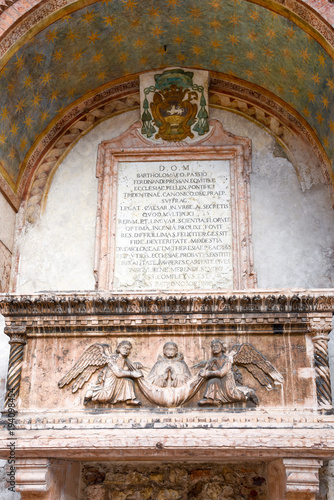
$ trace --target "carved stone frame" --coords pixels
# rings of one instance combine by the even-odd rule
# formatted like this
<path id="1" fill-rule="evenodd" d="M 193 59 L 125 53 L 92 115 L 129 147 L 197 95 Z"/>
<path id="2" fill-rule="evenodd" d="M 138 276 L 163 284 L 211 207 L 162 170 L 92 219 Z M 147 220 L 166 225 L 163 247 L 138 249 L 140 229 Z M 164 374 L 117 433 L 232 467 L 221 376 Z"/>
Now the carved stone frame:
<path id="1" fill-rule="evenodd" d="M 143 138 L 140 132 L 140 123 L 136 122 L 125 133 L 114 139 L 102 142 L 99 146 L 97 162 L 98 194 L 94 275 L 97 289 L 108 290 L 113 290 L 115 255 L 117 191 L 118 163 L 128 161 L 155 161 L 166 160 L 171 161 L 186 160 L 230 160 L 231 207 L 232 223 L 232 245 L 233 289 L 240 289 L 254 288 L 256 284 L 256 276 L 253 269 L 253 260 L 251 218 L 249 177 L 251 170 L 251 141 L 246 138 L 234 136 L 225 131 L 220 122 L 213 120 L 210 123 L 210 132 L 204 140 L 189 144 L 156 144 Z"/>

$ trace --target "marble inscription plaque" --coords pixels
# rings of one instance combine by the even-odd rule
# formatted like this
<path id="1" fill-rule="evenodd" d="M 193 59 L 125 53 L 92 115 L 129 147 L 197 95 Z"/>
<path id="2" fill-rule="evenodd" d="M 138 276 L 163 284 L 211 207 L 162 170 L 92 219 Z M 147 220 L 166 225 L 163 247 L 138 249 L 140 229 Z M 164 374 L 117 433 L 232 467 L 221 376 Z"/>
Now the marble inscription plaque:
<path id="1" fill-rule="evenodd" d="M 224 289 L 233 287 L 230 165 L 228 160 L 194 160 L 184 161 L 118 162 L 118 174 L 114 282 L 114 290 L 159 290 Z"/>

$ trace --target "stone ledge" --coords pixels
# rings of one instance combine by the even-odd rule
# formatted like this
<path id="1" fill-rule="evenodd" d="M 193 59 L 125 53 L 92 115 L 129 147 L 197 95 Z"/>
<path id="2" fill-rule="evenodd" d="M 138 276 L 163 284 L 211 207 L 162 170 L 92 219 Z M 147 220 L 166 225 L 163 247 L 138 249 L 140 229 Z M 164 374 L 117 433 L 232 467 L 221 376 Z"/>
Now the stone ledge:
<path id="1" fill-rule="evenodd" d="M 20 431 L 16 443 L 16 454 L 18 458 L 37 456 L 83 460 L 95 459 L 100 460 L 117 460 L 196 459 L 201 460 L 253 458 L 260 458 L 264 460 L 272 460 L 282 457 L 291 457 L 329 459 L 334 457 L 334 437 L 333 428 L 319 430 L 301 429 L 261 429 L 231 429 L 215 429 L 214 434 L 208 429 L 141 429 L 140 433 L 135 429 L 112 429 L 87 430 L 78 429 L 50 430 Z M 8 439 L 1 439 L 0 444 L 0 457 L 6 459 L 8 455 Z"/>

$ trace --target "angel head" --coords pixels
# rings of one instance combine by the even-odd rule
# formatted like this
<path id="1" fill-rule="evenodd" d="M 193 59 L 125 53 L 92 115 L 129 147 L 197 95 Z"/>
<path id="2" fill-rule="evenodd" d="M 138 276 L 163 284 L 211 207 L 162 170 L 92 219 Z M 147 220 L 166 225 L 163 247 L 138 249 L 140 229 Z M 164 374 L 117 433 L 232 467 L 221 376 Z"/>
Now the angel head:
<path id="1" fill-rule="evenodd" d="M 178 348 L 177 344 L 171 341 L 168 342 L 163 345 L 163 353 L 166 358 L 171 359 L 177 356 L 178 352 Z"/>
<path id="2" fill-rule="evenodd" d="M 217 355 L 218 355 L 222 352 L 223 353 L 225 353 L 227 349 L 225 344 L 224 343 L 224 342 L 219 339 L 214 339 L 213 341 L 212 339 L 211 346 L 212 354 Z"/>
<path id="3" fill-rule="evenodd" d="M 119 343 L 116 348 L 116 352 L 117 354 L 121 354 L 123 357 L 127 357 L 129 355 L 132 348 L 132 345 L 130 341 L 126 341 L 126 340 Z"/>

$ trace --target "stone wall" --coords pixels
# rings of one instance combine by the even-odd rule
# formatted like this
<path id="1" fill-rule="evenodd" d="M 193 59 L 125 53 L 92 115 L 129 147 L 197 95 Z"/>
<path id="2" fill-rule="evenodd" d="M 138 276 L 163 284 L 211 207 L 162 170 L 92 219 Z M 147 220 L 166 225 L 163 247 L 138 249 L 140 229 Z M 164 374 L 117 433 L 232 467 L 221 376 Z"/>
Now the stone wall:
<path id="1" fill-rule="evenodd" d="M 17 293 L 28 293 L 32 291 L 69 290 L 94 290 L 95 283 L 93 271 L 94 265 L 94 255 L 97 196 L 96 161 L 98 144 L 104 139 L 114 137 L 123 132 L 138 118 L 138 112 L 130 112 L 100 124 L 89 133 L 75 146 L 56 172 L 52 181 L 44 213 L 35 225 L 26 227 L 19 240 L 20 254 L 20 262 L 17 289 Z"/>
<path id="2" fill-rule="evenodd" d="M 230 464 L 194 463 L 188 464 L 182 463 L 133 463 L 129 464 L 121 463 L 85 463 L 82 468 L 82 486 L 80 500 L 103 500 L 107 499 L 118 500 L 267 500 L 266 465 L 262 463 L 242 464 Z"/>

